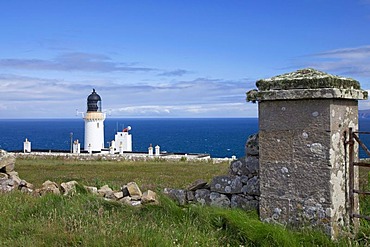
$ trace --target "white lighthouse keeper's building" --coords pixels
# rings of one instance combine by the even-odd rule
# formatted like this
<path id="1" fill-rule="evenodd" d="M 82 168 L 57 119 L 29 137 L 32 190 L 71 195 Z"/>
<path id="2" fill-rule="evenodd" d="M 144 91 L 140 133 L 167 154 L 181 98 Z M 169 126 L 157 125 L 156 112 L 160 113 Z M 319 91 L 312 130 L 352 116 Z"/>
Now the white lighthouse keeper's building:
<path id="1" fill-rule="evenodd" d="M 130 133 L 128 132 L 132 129 L 131 128 L 129 125 L 127 128 L 123 129 L 123 131 L 122 132 L 118 132 L 116 133 L 114 142 L 115 144 L 115 149 L 121 153 L 122 152 L 132 152 L 132 137 Z"/>
<path id="2" fill-rule="evenodd" d="M 106 117 L 105 113 L 102 112 L 101 102 L 101 98 L 95 91 L 93 88 L 93 92 L 88 96 L 87 101 L 87 111 L 84 115 L 85 127 L 84 146 L 84 150 L 89 152 L 96 151 L 101 151 L 104 147 L 104 121 Z"/>

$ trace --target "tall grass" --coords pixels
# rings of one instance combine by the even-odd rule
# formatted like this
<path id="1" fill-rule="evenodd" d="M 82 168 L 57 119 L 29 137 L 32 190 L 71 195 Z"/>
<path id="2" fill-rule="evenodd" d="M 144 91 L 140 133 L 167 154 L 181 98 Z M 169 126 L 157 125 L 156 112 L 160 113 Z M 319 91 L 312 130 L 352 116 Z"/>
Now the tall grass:
<path id="1" fill-rule="evenodd" d="M 321 232 L 309 230 L 293 230 L 277 225 L 273 225 L 261 222 L 258 218 L 257 212 L 204 207 L 193 205 L 180 207 L 166 197 L 161 195 L 159 199 L 160 205 L 147 205 L 137 208 L 126 206 L 119 203 L 109 202 L 89 194 L 82 188 L 78 188 L 78 194 L 72 197 L 49 195 L 38 198 L 16 192 L 0 195 L 0 246 L 295 246 L 365 246 L 370 244 L 364 235 L 360 235 L 357 240 L 342 239 L 337 242 L 333 242 Z M 112 184 L 117 186 L 128 181 L 141 181 L 148 186 L 152 186 L 158 191 L 164 187 L 171 187 L 182 188 L 196 179 L 201 178 L 209 179 L 213 176 L 226 173 L 228 164 L 194 163 L 182 163 L 159 162 L 155 163 L 107 162 L 74 162 L 59 160 L 17 160 L 16 169 L 22 178 L 37 185 L 42 183 L 46 179 L 61 182 L 71 179 L 90 184 L 94 182 Z M 154 178 L 162 173 L 166 175 L 157 180 Z M 159 182 L 155 187 L 154 182 Z"/>
<path id="2" fill-rule="evenodd" d="M 310 231 L 304 232 L 290 231 L 280 226 L 263 223 L 259 221 L 256 212 L 250 212 L 195 206 L 179 207 L 165 197 L 160 197 L 161 205 L 149 205 L 139 208 L 135 208 L 115 203 L 105 201 L 87 194 L 80 194 L 70 198 L 51 194 L 41 198 L 36 198 L 18 193 L 5 194 L 0 197 L 0 227 L 4 230 L 0 232 L 1 246 L 295 246 L 332 246 L 349 244 L 344 241 L 336 244 L 330 241 L 324 234 Z"/>

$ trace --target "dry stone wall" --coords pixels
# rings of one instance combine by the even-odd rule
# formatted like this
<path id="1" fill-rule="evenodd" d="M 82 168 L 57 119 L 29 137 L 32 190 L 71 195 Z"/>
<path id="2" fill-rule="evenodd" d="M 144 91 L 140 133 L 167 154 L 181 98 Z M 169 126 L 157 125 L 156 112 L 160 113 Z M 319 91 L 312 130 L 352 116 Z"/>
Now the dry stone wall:
<path id="1" fill-rule="evenodd" d="M 240 159 L 231 162 L 228 174 L 214 177 L 209 184 L 201 179 L 194 182 L 185 189 L 176 189 L 168 188 L 164 189 L 164 193 L 181 205 L 196 203 L 203 205 L 234 208 L 240 208 L 248 210 L 258 209 L 259 205 L 260 190 L 259 179 L 259 153 L 258 134 L 255 134 L 248 137 L 246 144 L 246 156 Z"/>
<path id="2" fill-rule="evenodd" d="M 15 190 L 19 190 L 25 193 L 35 196 L 43 196 L 50 193 L 58 195 L 71 196 L 75 195 L 77 192 L 77 187 L 82 186 L 86 191 L 106 200 L 120 202 L 127 205 L 135 206 L 139 206 L 143 204 L 157 204 L 158 202 L 156 193 L 150 190 L 146 191 L 143 193 L 134 181 L 122 186 L 120 190 L 116 191 L 112 189 L 107 185 L 105 185 L 99 188 L 91 186 L 87 186 L 79 185 L 77 181 L 62 182 L 60 185 L 55 182 L 49 180 L 44 182 L 40 188 L 36 188 L 31 184 L 19 178 L 18 173 L 14 171 L 15 165 L 15 155 L 0 149 L 0 193 L 7 193 Z"/>

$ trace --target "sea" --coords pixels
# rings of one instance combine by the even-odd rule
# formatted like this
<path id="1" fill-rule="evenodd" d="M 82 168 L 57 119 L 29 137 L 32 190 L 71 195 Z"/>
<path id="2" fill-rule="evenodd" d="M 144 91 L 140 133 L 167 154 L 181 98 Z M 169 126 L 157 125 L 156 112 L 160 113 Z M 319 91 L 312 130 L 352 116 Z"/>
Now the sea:
<path id="1" fill-rule="evenodd" d="M 245 156 L 245 143 L 249 135 L 253 134 L 258 132 L 258 118 L 127 118 L 123 119 L 117 118 L 107 118 L 105 121 L 105 146 L 109 148 L 109 142 L 114 140 L 114 136 L 117 131 L 121 131 L 126 127 L 131 126 L 131 132 L 134 152 L 147 152 L 150 143 L 154 146 L 159 145 L 162 151 L 170 153 L 205 153 L 210 155 L 215 158 L 231 157 L 234 155 L 239 158 Z M 70 150 L 71 140 L 79 140 L 83 149 L 84 133 L 84 120 L 75 118 L 77 119 L 0 119 L 0 148 L 9 151 L 18 151 L 23 150 L 23 143 L 26 138 L 31 141 L 33 150 Z M 366 118 L 360 118 L 359 123 L 359 127 L 360 131 L 370 131 L 370 119 Z M 370 135 L 359 136 L 367 146 L 370 147 Z M 360 149 L 360 158 L 366 157 L 365 152 Z"/>

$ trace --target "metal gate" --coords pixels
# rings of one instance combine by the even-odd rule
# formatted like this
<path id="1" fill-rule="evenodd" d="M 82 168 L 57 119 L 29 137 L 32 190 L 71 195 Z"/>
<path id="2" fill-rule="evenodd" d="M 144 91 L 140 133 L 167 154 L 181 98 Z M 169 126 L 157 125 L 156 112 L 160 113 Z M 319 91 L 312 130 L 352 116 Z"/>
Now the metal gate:
<path id="1" fill-rule="evenodd" d="M 354 218 L 360 218 L 365 219 L 370 221 L 370 216 L 361 215 L 360 212 L 356 212 L 354 207 L 355 203 L 355 194 L 361 195 L 365 195 L 370 196 L 370 191 L 360 191 L 359 189 L 355 189 L 355 173 L 354 175 L 355 166 L 360 167 L 370 167 L 370 162 L 363 162 L 359 159 L 355 159 L 357 156 L 355 152 L 355 148 L 356 141 L 360 146 L 370 158 L 370 151 L 362 141 L 360 140 L 359 135 L 370 134 L 370 132 L 355 131 L 351 128 L 349 128 L 349 139 L 347 142 L 349 149 L 348 148 L 349 164 L 349 215 L 352 223 Z"/>

